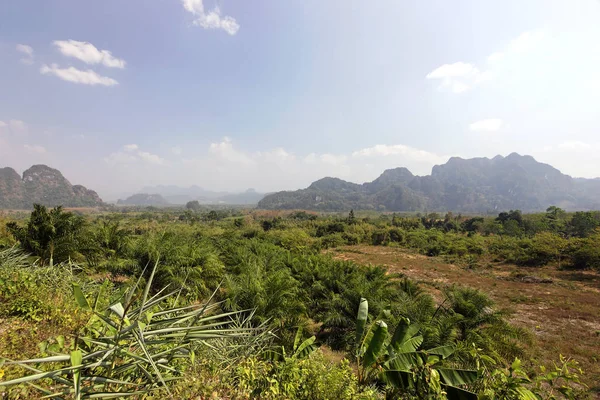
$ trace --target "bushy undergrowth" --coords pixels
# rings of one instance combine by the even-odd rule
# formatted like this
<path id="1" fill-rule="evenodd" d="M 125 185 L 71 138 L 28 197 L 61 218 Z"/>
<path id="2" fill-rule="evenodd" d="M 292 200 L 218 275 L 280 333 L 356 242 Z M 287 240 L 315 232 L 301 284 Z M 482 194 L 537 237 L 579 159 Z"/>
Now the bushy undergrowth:
<path id="1" fill-rule="evenodd" d="M 357 377 L 347 360 L 337 363 L 328 361 L 321 351 L 316 351 L 305 359 L 291 358 L 278 362 L 273 362 L 256 357 L 247 358 L 225 370 L 216 370 L 208 363 L 196 366 L 186 379 L 176 385 L 173 390 L 178 398 L 217 398 L 246 399 L 250 398 L 267 399 L 328 400 L 332 399 L 349 400 L 372 400 L 383 399 L 383 394 L 373 387 L 359 385 Z"/>

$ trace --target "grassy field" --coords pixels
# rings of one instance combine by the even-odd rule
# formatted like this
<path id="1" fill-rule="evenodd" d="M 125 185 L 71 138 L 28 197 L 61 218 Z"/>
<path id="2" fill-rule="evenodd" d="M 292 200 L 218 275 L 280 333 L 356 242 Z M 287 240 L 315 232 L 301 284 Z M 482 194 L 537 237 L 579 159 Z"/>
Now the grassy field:
<path id="1" fill-rule="evenodd" d="M 597 272 L 558 270 L 554 265 L 535 269 L 502 264 L 480 269 L 469 269 L 446 263 L 438 258 L 427 257 L 401 248 L 356 245 L 328 250 L 336 259 L 349 260 L 362 264 L 385 265 L 390 273 L 399 273 L 422 284 L 438 300 L 442 299 L 440 288 L 449 284 L 465 285 L 482 290 L 494 299 L 499 306 L 511 312 L 511 321 L 515 324 L 526 328 L 533 333 L 531 364 L 548 364 L 557 359 L 559 354 L 567 355 L 576 359 L 585 371 L 584 380 L 592 391 L 600 392 L 600 276 Z"/>

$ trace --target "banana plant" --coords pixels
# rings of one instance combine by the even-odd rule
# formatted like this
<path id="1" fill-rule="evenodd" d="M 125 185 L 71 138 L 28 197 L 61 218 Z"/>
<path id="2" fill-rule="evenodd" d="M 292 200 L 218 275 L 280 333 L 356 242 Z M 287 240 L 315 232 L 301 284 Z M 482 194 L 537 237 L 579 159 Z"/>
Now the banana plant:
<path id="1" fill-rule="evenodd" d="M 444 346 L 428 349 L 420 349 L 423 342 L 423 336 L 419 334 L 420 328 L 418 324 L 411 324 L 408 318 L 401 318 L 391 338 L 388 333 L 388 326 L 383 320 L 378 319 L 369 326 L 367 325 L 368 315 L 368 300 L 361 298 L 357 316 L 356 343 L 355 354 L 358 366 L 358 376 L 361 383 L 380 381 L 385 383 L 398 392 L 412 393 L 419 398 L 439 398 L 445 394 L 449 400 L 476 400 L 478 395 L 463 388 L 466 384 L 473 383 L 478 377 L 477 371 L 457 369 L 447 367 L 445 362 L 455 351 L 454 346 Z"/>
<path id="2" fill-rule="evenodd" d="M 296 333 L 291 355 L 287 356 L 284 346 L 281 346 L 280 351 L 272 350 L 267 350 L 264 354 L 265 358 L 272 361 L 278 361 L 294 359 L 303 359 L 307 357 L 317 349 L 317 345 L 314 344 L 316 337 L 314 336 L 302 341 L 302 328 L 298 327 Z"/>
<path id="3" fill-rule="evenodd" d="M 84 399 L 120 398 L 144 395 L 159 388 L 169 394 L 168 382 L 181 378 L 181 361 L 194 362 L 195 357 L 194 348 L 205 345 L 212 339 L 238 338 L 254 334 L 254 329 L 232 325 L 232 317 L 240 315 L 244 311 L 220 313 L 220 303 L 212 302 L 212 296 L 205 304 L 197 305 L 177 306 L 178 290 L 167 293 L 166 288 L 151 296 L 150 289 L 158 263 L 156 263 L 143 290 L 137 290 L 141 279 L 116 302 L 104 309 L 99 309 L 99 294 L 91 305 L 79 286 L 74 285 L 73 290 L 77 303 L 91 315 L 86 334 L 75 339 L 73 347 L 68 354 L 53 354 L 47 357 L 20 361 L 3 360 L 5 365 L 18 365 L 33 373 L 25 376 L 0 383 L 4 387 L 25 383 L 38 390 L 47 398 L 61 399 L 65 398 Z"/>

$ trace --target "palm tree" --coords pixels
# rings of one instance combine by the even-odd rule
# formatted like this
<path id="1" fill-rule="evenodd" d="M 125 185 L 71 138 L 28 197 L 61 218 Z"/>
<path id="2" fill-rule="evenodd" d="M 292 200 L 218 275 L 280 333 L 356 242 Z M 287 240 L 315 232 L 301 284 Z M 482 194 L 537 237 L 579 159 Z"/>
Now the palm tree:
<path id="1" fill-rule="evenodd" d="M 49 211 L 45 206 L 38 204 L 34 204 L 34 210 L 31 215 L 26 227 L 22 227 L 14 222 L 7 223 L 7 228 L 12 235 L 19 241 L 23 249 L 39 257 L 42 264 L 67 261 L 72 256 L 76 253 L 80 239 L 79 234 L 81 232 L 85 222 L 83 218 L 74 214 L 69 212 L 65 212 L 61 206 L 56 207 Z"/>

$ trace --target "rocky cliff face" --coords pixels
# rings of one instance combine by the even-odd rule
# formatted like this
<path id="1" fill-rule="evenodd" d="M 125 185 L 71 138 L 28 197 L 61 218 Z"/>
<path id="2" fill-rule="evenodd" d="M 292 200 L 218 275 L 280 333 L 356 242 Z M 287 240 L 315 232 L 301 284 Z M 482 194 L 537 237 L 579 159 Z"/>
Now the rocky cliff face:
<path id="1" fill-rule="evenodd" d="M 0 169 L 0 208 L 20 208 L 22 203 L 24 190 L 21 178 L 17 172 L 11 168 L 8 167 Z"/>
<path id="2" fill-rule="evenodd" d="M 22 179 L 13 168 L 0 168 L 0 208 L 30 209 L 35 202 L 51 207 L 59 205 L 70 207 L 92 207 L 102 205 L 102 201 L 97 193 L 80 185 L 73 185 L 57 170 L 44 165 L 34 165 L 23 173 Z"/>

